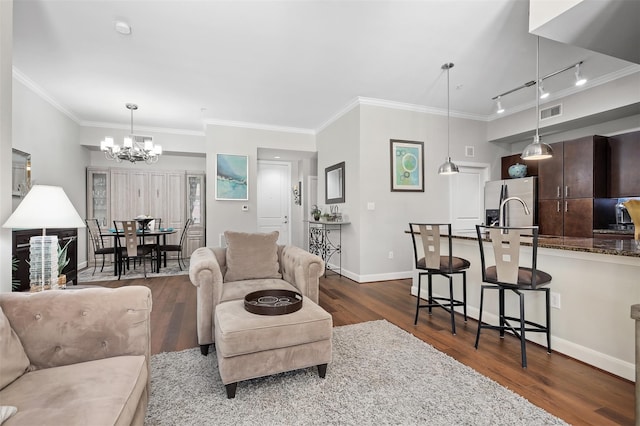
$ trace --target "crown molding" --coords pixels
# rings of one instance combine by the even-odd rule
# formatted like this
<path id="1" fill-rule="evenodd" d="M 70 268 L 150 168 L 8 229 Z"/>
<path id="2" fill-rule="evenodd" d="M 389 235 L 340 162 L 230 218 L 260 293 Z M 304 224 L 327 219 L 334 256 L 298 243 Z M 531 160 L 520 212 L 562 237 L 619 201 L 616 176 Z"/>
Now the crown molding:
<path id="1" fill-rule="evenodd" d="M 74 114 L 56 100 L 41 87 L 14 66 L 12 66 L 12 74 L 13 78 L 21 83 L 49 104 L 78 124 L 80 124 L 80 119 Z"/>
<path id="2" fill-rule="evenodd" d="M 206 135 L 204 131 L 195 131 L 182 129 L 166 128 L 154 127 L 136 126 L 135 130 L 137 135 L 141 132 L 139 131 L 146 132 L 173 134 L 192 136 L 198 136 L 202 137 Z M 130 131 L 131 127 L 128 125 L 117 123 L 83 121 L 78 124 L 83 127 L 104 128 Z"/>
<path id="3" fill-rule="evenodd" d="M 332 116 L 316 129 L 316 134 L 320 132 L 356 107 L 362 105 L 379 107 L 435 115 L 447 116 L 449 113 L 451 117 L 467 119 L 486 122 L 488 120 L 487 116 L 453 111 L 449 112 L 445 109 L 434 108 L 421 105 L 391 101 L 381 99 L 362 97 L 356 97 Z"/>
<path id="4" fill-rule="evenodd" d="M 437 108 L 414 104 L 371 98 L 359 97 L 360 105 L 376 106 L 381 107 L 428 114 L 445 116 L 449 115 L 456 118 L 468 119 L 478 121 L 487 121 L 487 116 L 461 112 L 452 110 L 448 112 L 446 109 Z"/>
<path id="5" fill-rule="evenodd" d="M 331 116 L 331 117 L 321 124 L 315 131 L 316 134 L 320 133 L 323 130 L 349 112 L 356 107 L 360 105 L 360 98 L 356 97 Z"/>
<path id="6" fill-rule="evenodd" d="M 205 126 L 210 125 L 219 126 L 236 127 L 250 129 L 272 131 L 278 132 L 293 133 L 315 135 L 316 133 L 313 129 L 299 128 L 283 126 L 272 125 L 260 123 L 245 122 L 239 121 L 211 119 L 205 119 L 203 122 Z"/>

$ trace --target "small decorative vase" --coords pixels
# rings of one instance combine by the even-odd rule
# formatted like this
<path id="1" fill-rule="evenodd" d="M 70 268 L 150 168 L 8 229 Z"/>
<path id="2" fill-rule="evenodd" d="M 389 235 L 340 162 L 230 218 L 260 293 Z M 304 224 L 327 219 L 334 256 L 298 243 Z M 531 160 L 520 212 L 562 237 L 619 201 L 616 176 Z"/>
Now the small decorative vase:
<path id="1" fill-rule="evenodd" d="M 518 164 L 511 165 L 508 170 L 508 173 L 511 178 L 521 178 L 526 176 L 527 172 L 527 167 L 526 165 L 517 163 Z"/>
<path id="2" fill-rule="evenodd" d="M 319 221 L 320 220 L 320 216 L 319 214 L 315 215 L 314 213 L 313 217 L 315 221 Z"/>

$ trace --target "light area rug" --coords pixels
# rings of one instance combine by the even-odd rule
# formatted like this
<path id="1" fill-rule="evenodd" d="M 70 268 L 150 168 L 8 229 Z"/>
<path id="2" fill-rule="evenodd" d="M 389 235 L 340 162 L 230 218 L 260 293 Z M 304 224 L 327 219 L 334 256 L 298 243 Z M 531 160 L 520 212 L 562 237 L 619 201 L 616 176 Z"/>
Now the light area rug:
<path id="1" fill-rule="evenodd" d="M 105 265 L 104 271 L 100 272 L 100 263 L 95 271 L 95 274 L 93 274 L 94 269 L 92 265 L 78 272 L 78 284 L 82 284 L 90 282 L 117 280 L 117 275 L 114 275 L 113 265 Z M 176 260 L 167 260 L 167 267 L 162 266 L 159 273 L 151 272 L 151 268 L 147 260 L 147 277 L 150 278 L 165 276 L 182 275 L 188 275 L 189 261 L 187 258 L 186 263 L 186 267 L 183 266 L 181 271 Z M 135 270 L 131 264 L 131 268 L 122 275 L 120 279 L 131 279 L 144 278 L 144 273 L 142 265 L 137 264 Z"/>
<path id="2" fill-rule="evenodd" d="M 204 357 L 197 348 L 178 352 L 163 353 L 152 356 L 151 393 L 145 425 L 311 425 L 324 424 L 347 425 L 413 424 L 446 425 L 554 425 L 565 423 L 511 391 L 384 320 L 333 328 L 333 362 L 329 365 L 325 379 L 319 378 L 316 367 L 239 382 L 235 399 L 228 399 L 218 371 L 215 351 Z"/>

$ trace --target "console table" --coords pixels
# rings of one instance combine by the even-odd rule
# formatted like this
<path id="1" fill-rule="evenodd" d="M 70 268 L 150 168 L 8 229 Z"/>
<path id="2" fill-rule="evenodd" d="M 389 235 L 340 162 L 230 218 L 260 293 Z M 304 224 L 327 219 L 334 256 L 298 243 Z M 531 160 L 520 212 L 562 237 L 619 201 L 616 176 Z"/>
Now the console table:
<path id="1" fill-rule="evenodd" d="M 341 276 L 341 254 L 342 250 L 341 241 L 341 236 L 342 226 L 349 224 L 349 222 L 342 222 L 316 221 L 311 220 L 307 221 L 309 228 L 309 252 L 317 255 L 321 257 L 325 263 L 325 278 L 327 275 L 327 271 L 331 271 Z M 330 261 L 334 255 L 337 255 L 338 265 L 330 265 Z"/>
<path id="2" fill-rule="evenodd" d="M 29 264 L 26 262 L 29 260 L 30 238 L 33 236 L 38 236 L 42 235 L 42 229 L 30 229 L 26 230 L 14 230 L 12 233 L 12 253 L 19 261 L 17 270 L 13 272 L 13 278 L 20 281 L 20 286 L 12 291 L 29 291 L 30 287 L 29 278 Z M 67 254 L 70 260 L 68 264 L 60 274 L 65 274 L 67 279 L 67 284 L 77 284 L 77 244 L 78 228 L 59 228 L 61 229 L 47 228 L 46 235 L 57 236 L 59 243 L 63 246 L 70 240 L 72 241 L 67 250 Z"/>

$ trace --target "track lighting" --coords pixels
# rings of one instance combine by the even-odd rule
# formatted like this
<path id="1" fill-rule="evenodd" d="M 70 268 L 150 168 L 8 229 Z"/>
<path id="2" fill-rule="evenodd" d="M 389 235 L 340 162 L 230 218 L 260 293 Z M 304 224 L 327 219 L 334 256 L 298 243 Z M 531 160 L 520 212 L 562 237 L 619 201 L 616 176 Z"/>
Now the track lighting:
<path id="1" fill-rule="evenodd" d="M 497 114 L 501 114 L 504 113 L 505 109 L 503 107 L 501 103 L 500 99 L 499 97 L 496 101 L 496 112 Z"/>
<path id="2" fill-rule="evenodd" d="M 515 92 L 521 89 L 537 85 L 535 84 L 538 80 L 538 90 L 540 99 L 544 99 L 549 96 L 549 92 L 546 92 L 543 87 L 543 81 L 556 75 L 575 68 L 575 75 L 576 79 L 575 86 L 581 86 L 585 84 L 587 80 L 581 76 L 581 66 L 585 61 L 581 61 L 561 69 L 555 71 L 542 77 L 537 80 L 530 80 L 515 88 L 495 96 L 491 99 L 497 102 L 499 106 L 499 102 L 502 97 Z M 503 113 L 499 111 L 495 111 L 498 113 Z"/>
<path id="3" fill-rule="evenodd" d="M 545 99 L 549 97 L 549 92 L 545 91 L 544 88 L 542 84 L 542 82 L 540 82 L 539 89 L 538 87 L 540 95 L 540 99 Z"/>
<path id="4" fill-rule="evenodd" d="M 580 70 L 581 63 L 577 63 L 575 66 L 576 69 L 575 74 L 576 80 L 575 84 L 576 86 L 580 86 L 584 85 L 587 81 L 587 79 L 582 76 L 581 73 L 581 68 Z"/>

